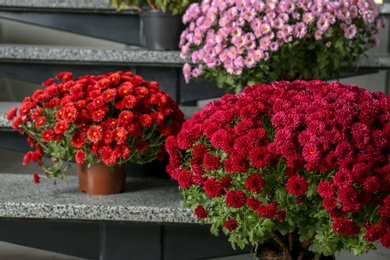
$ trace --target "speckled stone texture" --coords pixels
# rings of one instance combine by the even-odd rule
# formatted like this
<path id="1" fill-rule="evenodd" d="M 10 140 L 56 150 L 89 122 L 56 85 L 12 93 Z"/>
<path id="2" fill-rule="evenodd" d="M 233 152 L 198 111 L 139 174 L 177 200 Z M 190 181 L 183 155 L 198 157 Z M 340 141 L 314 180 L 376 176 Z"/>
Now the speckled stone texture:
<path id="1" fill-rule="evenodd" d="M 3 127 L 11 127 L 11 123 L 6 119 L 6 116 L 9 110 L 14 107 L 18 107 L 20 106 L 20 102 L 0 102 L 0 128 Z"/>
<path id="2" fill-rule="evenodd" d="M 0 59 L 38 61 L 49 62 L 56 61 L 56 63 L 79 63 L 120 64 L 124 64 L 149 65 L 154 66 L 161 65 L 175 67 L 182 67 L 184 60 L 180 58 L 180 55 L 178 51 L 155 51 L 140 49 L 142 50 L 116 50 L 98 49 L 74 48 L 37 46 L 15 45 L 0 45 Z"/>
<path id="3" fill-rule="evenodd" d="M 9 60 L 19 60 L 46 62 L 67 63 L 77 64 L 78 63 L 84 63 L 92 64 L 96 63 L 103 64 L 143 65 L 154 66 L 165 66 L 181 68 L 185 62 L 190 62 L 190 60 L 185 60 L 180 57 L 179 51 L 154 51 L 142 49 L 130 50 L 118 50 L 96 49 L 43 46 L 9 45 L 4 44 L 0 46 L 0 59 Z M 366 57 L 362 55 L 358 61 L 358 65 L 363 68 L 390 68 L 390 55 L 376 55 Z"/>
<path id="4" fill-rule="evenodd" d="M 35 184 L 32 180 L 32 175 L 16 174 L 1 174 L 0 197 L 0 217 L 13 218 L 32 218 L 55 219 L 78 220 L 101 220 L 124 221 L 157 222 L 182 223 L 197 223 L 196 218 L 190 210 L 180 207 L 181 196 L 178 190 L 178 186 L 177 182 L 171 180 L 151 179 L 127 179 L 125 192 L 119 194 L 102 196 L 93 195 L 88 195 L 79 191 L 77 177 L 73 176 L 69 176 L 64 180 L 60 181 L 54 186 L 52 180 L 43 178 L 40 184 Z"/>
<path id="5" fill-rule="evenodd" d="M 383 68 L 389 69 L 390 67 L 390 55 L 386 55 L 388 54 L 384 55 L 366 56 L 362 55 L 359 60 L 357 64 L 358 66 L 366 68 L 381 69 L 385 69 Z"/>
<path id="6" fill-rule="evenodd" d="M 43 8 L 61 8 L 82 9 L 106 9 L 110 7 L 109 0 L 16 0 L 18 1 L 12 0 L 0 0 L 0 6 L 15 7 L 31 7 L 38 8 L 36 7 Z"/>

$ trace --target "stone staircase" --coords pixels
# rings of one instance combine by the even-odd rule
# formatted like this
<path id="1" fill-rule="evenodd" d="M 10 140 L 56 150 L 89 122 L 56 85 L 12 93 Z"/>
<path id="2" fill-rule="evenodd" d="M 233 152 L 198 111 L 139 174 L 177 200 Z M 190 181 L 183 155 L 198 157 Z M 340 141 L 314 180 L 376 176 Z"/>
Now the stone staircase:
<path id="1" fill-rule="evenodd" d="M 84 46 L 72 46 L 24 44 L 16 44 L 12 42 L 0 44 L 0 76 L 7 78 L 38 84 L 61 71 L 72 71 L 76 77 L 85 74 L 96 74 L 119 70 L 129 70 L 144 77 L 145 79 L 158 81 L 161 88 L 182 105 L 194 105 L 199 100 L 217 97 L 223 95 L 224 91 L 215 87 L 215 82 L 193 81 L 186 85 L 182 73 L 182 66 L 185 61 L 180 58 L 179 51 L 154 51 L 143 49 L 140 45 L 140 39 L 139 34 L 140 26 L 138 13 L 132 10 L 117 11 L 109 6 L 109 0 L 0 0 L 0 19 L 19 22 L 96 38 L 123 44 L 125 49 L 112 49 Z M 387 71 L 390 67 L 390 53 L 364 56 L 358 61 L 360 74 L 377 72 L 379 70 Z M 6 101 L 0 101 L 0 147 L 5 139 L 3 134 L 10 135 L 9 123 L 4 121 L 6 112 L 12 104 Z M 390 13 L 390 1 L 384 1 L 384 4 L 380 5 L 381 13 L 388 17 Z M 385 84 L 390 85 L 388 74 Z M 388 91 L 389 86 L 385 86 L 384 92 Z"/>
<path id="2" fill-rule="evenodd" d="M 124 48 L 115 49 L 85 46 L 69 46 L 15 43 L 11 42 L 0 44 L 0 77 L 38 84 L 62 71 L 72 71 L 76 77 L 80 75 L 105 73 L 118 70 L 129 70 L 142 76 L 147 80 L 155 80 L 160 83 L 160 87 L 178 102 L 186 115 L 190 116 L 196 109 L 189 107 L 194 105 L 199 100 L 217 97 L 222 95 L 224 91 L 217 88 L 213 82 L 199 81 L 193 81 L 189 84 L 185 84 L 182 72 L 182 66 L 184 62 L 179 56 L 179 51 L 152 51 L 144 49 L 140 46 L 138 14 L 131 10 L 127 10 L 119 12 L 109 6 L 109 0 L 0 0 L 0 21 L 15 21 L 70 33 L 78 34 L 123 44 Z M 8 110 L 12 107 L 19 106 L 19 102 L 10 98 L 0 102 L 0 148 L 8 150 L 25 151 L 30 149 L 24 137 L 12 130 L 5 117 Z M 386 83 L 383 91 L 389 93 L 390 76 L 388 71 L 390 67 L 390 57 L 388 48 L 387 53 L 371 55 L 361 58 L 358 62 L 360 69 L 359 74 L 385 72 Z M 10 233 L 15 233 L 15 244 L 23 235 L 13 231 L 28 229 L 27 224 L 21 228 L 18 221 L 11 229 Z M 182 232 L 178 239 L 192 240 L 187 231 L 175 226 L 166 230 L 176 229 Z M 380 6 L 382 15 L 390 16 L 390 3 L 386 3 Z M 51 223 L 42 223 L 42 230 L 51 230 Z M 188 230 L 194 234 L 198 232 L 198 227 L 190 226 Z M 24 237 L 26 244 L 31 244 L 35 237 Z M 200 243 L 206 236 L 202 234 L 195 243 Z M 85 223 L 74 222 L 79 226 L 85 228 Z M 121 233 L 121 225 L 114 232 Z M 210 235 L 206 228 L 203 234 Z M 70 226 L 64 225 L 63 232 Z M 80 247 L 77 243 L 72 249 Z M 121 239 L 112 239 L 116 243 Z M 57 235 L 52 232 L 49 237 Z M 38 244 L 36 247 L 46 248 Z M 46 249 L 54 249 L 47 245 Z M 35 221 L 31 226 L 37 226 Z M 93 245 L 86 248 L 97 247 Z"/>

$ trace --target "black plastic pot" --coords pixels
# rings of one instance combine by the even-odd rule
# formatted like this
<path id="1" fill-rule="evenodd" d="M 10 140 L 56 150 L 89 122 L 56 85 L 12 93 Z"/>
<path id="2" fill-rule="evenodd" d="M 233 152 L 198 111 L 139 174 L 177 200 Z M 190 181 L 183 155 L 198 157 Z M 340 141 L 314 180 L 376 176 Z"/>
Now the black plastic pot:
<path id="1" fill-rule="evenodd" d="M 164 13 L 160 11 L 156 10 L 145 10 L 140 13 L 140 34 L 141 46 L 151 50 L 179 50 L 179 42 L 181 33 L 183 30 L 183 24 L 181 20 L 182 19 L 180 15 L 173 15 L 169 13 Z"/>

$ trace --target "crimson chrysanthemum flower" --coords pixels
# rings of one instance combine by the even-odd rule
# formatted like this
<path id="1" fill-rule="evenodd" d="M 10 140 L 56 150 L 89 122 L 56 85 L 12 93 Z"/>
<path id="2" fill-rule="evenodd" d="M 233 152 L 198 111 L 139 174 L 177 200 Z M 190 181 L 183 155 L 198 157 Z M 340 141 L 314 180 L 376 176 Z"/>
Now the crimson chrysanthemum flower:
<path id="1" fill-rule="evenodd" d="M 72 106 L 68 106 L 63 109 L 63 119 L 69 122 L 72 122 L 77 118 L 78 112 L 76 108 Z"/>
<path id="2" fill-rule="evenodd" d="M 35 184 L 36 184 L 40 183 L 40 179 L 39 175 L 35 172 L 33 175 L 33 180 Z"/>
<path id="3" fill-rule="evenodd" d="M 207 212 L 203 206 L 199 205 L 195 208 L 194 212 L 198 219 L 200 219 L 207 218 L 208 216 Z"/>
<path id="4" fill-rule="evenodd" d="M 102 94 L 102 98 L 105 103 L 107 103 L 113 101 L 115 99 L 117 92 L 118 91 L 114 88 L 112 88 L 105 90 Z"/>
<path id="5" fill-rule="evenodd" d="M 325 197 L 332 197 L 335 193 L 335 185 L 332 183 L 326 180 L 321 180 L 318 185 L 317 187 L 317 191 L 320 196 Z"/>
<path id="6" fill-rule="evenodd" d="M 75 133 L 72 137 L 71 144 L 76 148 L 80 148 L 84 145 L 86 141 L 86 137 L 85 137 L 84 133 L 79 132 Z"/>
<path id="7" fill-rule="evenodd" d="M 231 207 L 235 208 L 239 208 L 245 205 L 246 203 L 247 198 L 244 192 L 240 190 L 235 191 L 229 190 L 231 191 L 227 191 L 226 196 L 226 204 Z"/>
<path id="8" fill-rule="evenodd" d="M 382 236 L 380 240 L 381 244 L 386 248 L 390 249 L 390 232 L 388 227 L 387 232 L 387 233 Z"/>
<path id="9" fill-rule="evenodd" d="M 253 197 L 249 197 L 247 201 L 248 207 L 255 211 L 258 211 L 259 207 L 262 205 L 261 201 L 260 201 L 257 199 Z"/>
<path id="10" fill-rule="evenodd" d="M 123 83 L 119 86 L 118 91 L 119 95 L 122 97 L 129 94 L 132 94 L 133 90 L 133 84 L 129 82 L 125 82 Z"/>
<path id="11" fill-rule="evenodd" d="M 38 128 L 42 126 L 46 123 L 47 118 L 44 116 L 42 116 L 38 118 L 35 123 L 35 126 Z"/>
<path id="12" fill-rule="evenodd" d="M 54 132 L 57 134 L 63 134 L 67 129 L 68 131 L 69 125 L 69 123 L 65 120 L 60 120 L 62 121 L 58 121 L 55 125 L 54 128 Z"/>
<path id="13" fill-rule="evenodd" d="M 122 110 L 118 117 L 119 124 L 122 126 L 126 126 L 128 124 L 133 121 L 134 117 L 133 113 L 131 111 L 125 110 L 123 112 Z"/>
<path id="14" fill-rule="evenodd" d="M 75 155 L 75 157 L 76 163 L 81 164 L 83 164 L 85 161 L 85 153 L 84 151 L 80 149 L 79 151 L 78 149 Z"/>
<path id="15" fill-rule="evenodd" d="M 42 140 L 48 142 L 46 141 L 54 140 L 52 139 L 56 136 L 55 135 L 54 131 L 50 129 L 47 129 L 43 131 L 42 134 Z"/>
<path id="16" fill-rule="evenodd" d="M 18 108 L 15 107 L 11 109 L 10 108 L 9 112 L 8 112 L 6 117 L 8 121 L 10 121 L 16 117 L 17 112 Z"/>
<path id="17" fill-rule="evenodd" d="M 96 143 L 102 139 L 103 135 L 102 128 L 100 126 L 96 126 L 94 125 L 89 128 L 86 134 L 87 134 L 87 137 L 91 142 Z"/>
<path id="18" fill-rule="evenodd" d="M 147 152 L 146 151 L 148 148 L 148 146 L 146 142 L 142 140 L 140 140 L 136 143 L 135 148 L 141 153 Z"/>
<path id="19" fill-rule="evenodd" d="M 104 118 L 106 114 L 106 112 L 105 111 L 101 109 L 98 109 L 92 112 L 92 117 L 93 121 L 98 122 L 102 121 Z"/>
<path id="20" fill-rule="evenodd" d="M 289 178 L 286 184 L 287 191 L 291 194 L 297 196 L 303 196 L 306 192 L 308 188 L 308 184 L 307 180 L 303 177 L 297 174 L 298 175 L 293 176 Z"/>
<path id="21" fill-rule="evenodd" d="M 384 227 L 380 225 L 377 226 L 373 225 L 371 227 L 367 228 L 366 233 L 364 237 L 364 239 L 370 242 L 372 242 L 376 241 L 381 238 L 385 231 Z"/>
<path id="22" fill-rule="evenodd" d="M 221 158 L 217 156 L 214 156 L 208 153 L 204 154 L 204 161 L 203 161 L 206 168 L 206 169 L 211 170 L 218 170 L 220 168 L 221 164 Z"/>
<path id="23" fill-rule="evenodd" d="M 146 127 L 150 127 L 152 125 L 153 121 L 150 115 L 146 114 L 144 114 L 139 117 L 139 122 L 141 126 Z"/>
<path id="24" fill-rule="evenodd" d="M 251 190 L 255 192 L 255 193 L 259 193 L 262 188 L 263 188 L 264 182 L 264 181 L 261 175 L 259 174 L 253 174 L 249 176 L 245 182 L 245 187 L 249 190 Z"/>
<path id="25" fill-rule="evenodd" d="M 230 218 L 222 225 L 230 232 L 231 232 L 237 229 L 238 227 L 237 221 L 233 219 L 230 219 Z"/>
<path id="26" fill-rule="evenodd" d="M 345 234 L 352 235 L 356 234 L 360 232 L 360 227 L 355 224 L 351 219 L 345 218 L 341 218 L 343 219 L 335 219 L 332 225 L 333 230 L 339 234 Z"/>
<path id="27" fill-rule="evenodd" d="M 220 182 L 219 182 L 214 178 L 210 178 L 206 180 L 203 185 L 204 185 L 204 189 L 206 194 L 212 198 L 221 196 L 223 192 L 222 187 Z"/>
<path id="28" fill-rule="evenodd" d="M 335 185 L 340 188 L 345 187 L 347 187 L 353 184 L 354 183 L 352 173 L 345 168 L 341 168 L 336 173 L 333 180 Z"/>
<path id="29" fill-rule="evenodd" d="M 116 127 L 112 132 L 112 136 L 114 141 L 115 140 L 117 144 L 123 144 L 127 139 L 128 133 L 125 129 L 124 127 Z"/>
<path id="30" fill-rule="evenodd" d="M 136 97 L 132 95 L 127 95 L 123 97 L 122 102 L 123 106 L 126 108 L 130 109 L 134 107 L 137 103 Z"/>
<path id="31" fill-rule="evenodd" d="M 190 187 L 193 183 L 192 173 L 190 171 L 186 170 L 181 170 L 183 171 L 180 171 L 177 179 L 180 186 L 184 188 L 186 188 Z"/>
<path id="32" fill-rule="evenodd" d="M 276 216 L 277 210 L 277 203 L 273 202 L 266 206 L 264 205 L 260 205 L 258 208 L 258 215 L 264 218 L 274 218 Z"/>

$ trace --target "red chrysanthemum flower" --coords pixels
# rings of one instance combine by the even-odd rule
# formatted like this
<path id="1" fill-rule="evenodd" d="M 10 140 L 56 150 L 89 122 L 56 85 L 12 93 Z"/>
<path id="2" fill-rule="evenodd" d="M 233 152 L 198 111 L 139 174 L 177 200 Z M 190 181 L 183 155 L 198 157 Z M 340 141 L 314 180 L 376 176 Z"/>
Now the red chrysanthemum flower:
<path id="1" fill-rule="evenodd" d="M 69 125 L 70 124 L 66 121 L 64 120 L 60 120 L 62 121 L 58 121 L 55 125 L 54 128 L 54 132 L 57 134 L 63 134 L 67 129 L 68 131 Z"/>
<path id="2" fill-rule="evenodd" d="M 116 144 L 122 144 L 127 141 L 128 132 L 124 129 L 126 128 L 121 127 L 117 127 L 112 131 L 112 135 L 113 139 L 118 143 Z"/>
<path id="3" fill-rule="evenodd" d="M 117 94 L 117 90 L 115 88 L 112 88 L 105 90 L 102 94 L 103 101 L 106 103 L 108 103 L 114 100 Z"/>
<path id="4" fill-rule="evenodd" d="M 186 170 L 182 170 L 179 172 L 178 179 L 177 177 L 178 182 L 181 187 L 186 188 L 190 187 L 193 183 L 192 173 L 190 171 Z"/>
<path id="5" fill-rule="evenodd" d="M 337 207 L 337 199 L 336 199 L 329 197 L 325 197 L 323 201 L 323 205 L 326 210 L 331 211 L 335 208 Z"/>
<path id="6" fill-rule="evenodd" d="M 200 205 L 199 205 L 195 208 L 194 212 L 197 218 L 200 219 L 207 218 L 208 216 L 208 215 L 204 207 Z"/>
<path id="7" fill-rule="evenodd" d="M 123 97 L 122 101 L 122 105 L 126 108 L 130 109 L 135 107 L 137 103 L 136 97 L 135 97 L 132 95 L 127 95 Z"/>
<path id="8" fill-rule="evenodd" d="M 317 191 L 320 196 L 325 197 L 331 197 L 335 194 L 336 188 L 335 190 L 335 185 L 329 181 L 325 180 L 321 180 L 318 185 L 317 187 Z"/>
<path id="9" fill-rule="evenodd" d="M 204 187 L 203 185 L 206 194 L 212 198 L 221 196 L 223 192 L 223 190 L 220 182 L 219 182 L 214 178 L 208 178 L 204 183 Z"/>
<path id="10" fill-rule="evenodd" d="M 333 180 L 335 185 L 340 188 L 345 187 L 347 187 L 353 184 L 354 183 L 352 174 L 351 173 L 348 169 L 344 168 L 340 168 L 336 173 L 334 176 Z"/>
<path id="11" fill-rule="evenodd" d="M 123 83 L 119 86 L 118 91 L 120 97 L 123 97 L 127 95 L 132 94 L 134 89 L 133 88 L 133 84 L 129 82 L 125 82 Z"/>
<path id="12" fill-rule="evenodd" d="M 91 126 L 88 130 L 86 134 L 87 134 L 87 137 L 91 142 L 96 143 L 102 139 L 103 135 L 101 126 Z"/>
<path id="13" fill-rule="evenodd" d="M 266 206 L 262 205 L 259 206 L 258 210 L 258 214 L 260 217 L 267 218 L 274 218 L 276 216 L 277 210 L 277 203 L 273 202 Z"/>
<path id="14" fill-rule="evenodd" d="M 206 168 L 206 169 L 211 170 L 218 170 L 220 168 L 221 164 L 221 158 L 217 156 L 214 156 L 208 153 L 207 153 L 205 154 L 204 155 L 203 162 Z M 207 150 L 207 147 L 206 148 Z"/>
<path id="15" fill-rule="evenodd" d="M 35 172 L 33 175 L 33 180 L 35 184 L 36 184 L 40 183 L 40 179 L 39 175 Z"/>
<path id="16" fill-rule="evenodd" d="M 257 199 L 253 197 L 249 197 L 247 201 L 248 207 L 256 211 L 258 211 L 259 207 L 262 205 L 261 201 L 260 201 Z"/>
<path id="17" fill-rule="evenodd" d="M 363 183 L 363 190 L 368 191 L 366 192 L 372 193 L 378 191 L 380 189 L 381 183 L 379 178 L 375 176 L 370 176 L 366 178 Z"/>
<path id="18" fill-rule="evenodd" d="M 271 158 L 267 148 L 265 147 L 253 147 L 249 153 L 249 157 L 252 164 L 254 166 L 257 168 L 261 169 L 269 165 L 270 164 L 270 160 Z"/>
<path id="19" fill-rule="evenodd" d="M 382 236 L 380 240 L 381 244 L 386 248 L 390 249 L 390 228 L 388 228 L 387 231 L 387 233 Z"/>
<path id="20" fill-rule="evenodd" d="M 231 157 L 231 165 L 233 172 L 242 173 L 247 172 L 250 166 L 249 162 L 245 156 L 239 155 L 235 155 Z"/>
<path id="21" fill-rule="evenodd" d="M 22 164 L 25 165 L 26 165 L 30 162 L 33 161 L 32 158 L 32 151 L 28 151 L 23 158 Z"/>
<path id="22" fill-rule="evenodd" d="M 255 193 L 259 193 L 261 189 L 262 189 L 264 184 L 264 179 L 263 181 L 262 175 L 258 174 L 250 174 L 245 182 L 245 187 L 249 190 L 251 190 L 255 192 Z"/>
<path id="23" fill-rule="evenodd" d="M 228 176 L 224 176 L 226 177 L 222 177 L 220 180 L 221 187 L 224 189 L 229 189 L 232 185 L 232 178 Z"/>
<path id="24" fill-rule="evenodd" d="M 238 225 L 236 220 L 229 218 L 228 219 L 223 225 L 229 232 L 231 232 L 238 228 Z"/>
<path id="25" fill-rule="evenodd" d="M 7 118 L 8 121 L 10 121 L 14 118 L 16 117 L 17 112 L 18 108 L 14 107 L 15 108 L 11 108 L 7 114 L 6 118 Z"/>
<path id="26" fill-rule="evenodd" d="M 96 110 L 92 112 L 92 117 L 93 121 L 98 122 L 102 121 L 104 118 L 106 114 L 106 112 L 104 110 L 100 109 Z"/>
<path id="27" fill-rule="evenodd" d="M 382 225 L 374 226 L 376 225 L 371 225 L 368 229 L 367 227 L 366 233 L 364 237 L 365 240 L 369 242 L 374 242 L 381 238 L 385 231 L 385 230 Z"/>
<path id="28" fill-rule="evenodd" d="M 286 184 L 287 191 L 291 194 L 297 196 L 303 196 L 306 192 L 308 188 L 308 184 L 307 180 L 303 177 L 299 175 L 296 175 L 289 178 Z"/>
<path id="29" fill-rule="evenodd" d="M 39 107 L 40 108 L 35 109 L 35 110 L 31 115 L 31 119 L 36 120 L 40 117 L 43 111 L 43 109 Z"/>
<path id="30" fill-rule="evenodd" d="M 42 140 L 47 142 L 53 140 L 53 139 L 55 136 L 55 135 L 54 131 L 50 129 L 47 129 L 43 131 L 42 134 Z"/>
<path id="31" fill-rule="evenodd" d="M 240 190 L 233 191 L 231 190 L 226 193 L 226 202 L 228 206 L 235 208 L 239 208 L 245 205 L 246 203 L 247 198 L 244 192 Z"/>
<path id="32" fill-rule="evenodd" d="M 332 225 L 333 230 L 337 233 L 340 234 L 344 234 L 351 235 L 349 236 L 355 235 L 360 232 L 360 227 L 354 224 L 352 220 L 347 218 L 342 218 L 340 219 L 335 219 Z"/>
<path id="33" fill-rule="evenodd" d="M 207 154 L 208 150 L 207 146 L 203 144 L 198 144 L 194 146 L 192 153 L 193 153 L 195 157 L 200 158 L 202 158 Z"/>
<path id="34" fill-rule="evenodd" d="M 146 142 L 142 140 L 139 140 L 136 144 L 135 148 L 141 153 L 147 152 L 146 151 L 148 148 L 148 146 Z"/>
<path id="35" fill-rule="evenodd" d="M 139 122 L 141 126 L 146 127 L 150 127 L 152 125 L 153 121 L 150 115 L 146 114 L 144 114 L 139 117 Z"/>
<path id="36" fill-rule="evenodd" d="M 130 155 L 131 152 L 128 146 L 126 145 L 117 145 L 114 150 L 114 151 L 117 155 L 117 156 L 122 158 L 123 159 L 127 159 Z"/>
<path id="37" fill-rule="evenodd" d="M 64 120 L 68 121 L 69 122 L 73 122 L 77 118 L 78 112 L 76 108 L 72 106 L 67 106 L 65 107 L 64 107 L 62 116 Z"/>
<path id="38" fill-rule="evenodd" d="M 127 125 L 128 124 L 133 121 L 134 117 L 133 113 L 131 111 L 125 110 L 123 112 L 122 110 L 118 117 L 119 124 L 123 126 Z"/>
<path id="39" fill-rule="evenodd" d="M 35 123 L 35 126 L 38 128 L 42 126 L 46 123 L 47 118 L 44 116 L 42 116 L 38 118 Z"/>
<path id="40" fill-rule="evenodd" d="M 120 74 L 118 73 L 114 73 L 112 74 L 108 77 L 108 78 L 112 85 L 115 85 L 119 83 L 121 79 Z"/>
<path id="41" fill-rule="evenodd" d="M 76 163 L 81 164 L 83 164 L 85 161 L 85 153 L 84 151 L 80 149 L 79 151 L 78 149 L 75 155 L 75 157 Z"/>
<path id="42" fill-rule="evenodd" d="M 84 145 L 86 141 L 86 137 L 85 137 L 84 133 L 79 132 L 75 133 L 72 137 L 71 144 L 76 148 L 80 148 Z"/>

